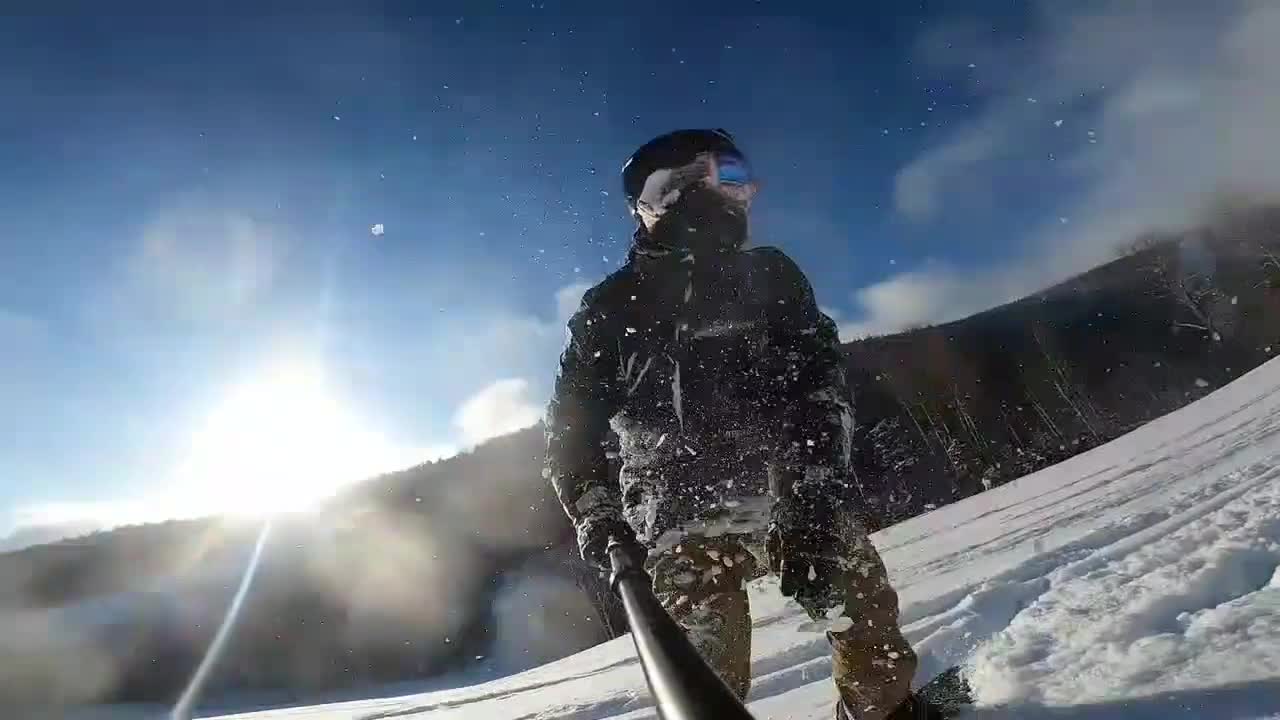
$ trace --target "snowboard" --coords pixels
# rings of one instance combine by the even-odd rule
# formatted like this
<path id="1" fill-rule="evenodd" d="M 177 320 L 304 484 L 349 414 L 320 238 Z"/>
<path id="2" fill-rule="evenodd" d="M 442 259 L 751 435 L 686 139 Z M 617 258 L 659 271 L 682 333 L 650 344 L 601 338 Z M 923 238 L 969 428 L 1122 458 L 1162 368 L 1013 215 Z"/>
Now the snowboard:
<path id="1" fill-rule="evenodd" d="M 905 703 L 890 714 L 888 720 L 957 720 L 967 715 L 967 711 L 973 704 L 969 686 L 961 674 L 959 666 L 955 666 L 934 677 L 930 682 L 912 692 L 911 702 Z M 838 702 L 837 718 L 849 718 L 848 714 Z"/>
<path id="2" fill-rule="evenodd" d="M 959 666 L 953 666 L 936 676 L 927 683 L 914 691 L 916 696 L 935 708 L 940 717 L 946 719 L 961 717 L 973 704 L 971 689 Z"/>

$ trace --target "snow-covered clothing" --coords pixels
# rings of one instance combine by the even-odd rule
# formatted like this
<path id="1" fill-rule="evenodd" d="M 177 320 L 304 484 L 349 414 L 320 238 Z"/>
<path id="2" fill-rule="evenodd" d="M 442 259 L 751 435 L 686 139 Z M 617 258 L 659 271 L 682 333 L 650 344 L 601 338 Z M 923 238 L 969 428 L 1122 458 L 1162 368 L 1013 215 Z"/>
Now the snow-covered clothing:
<path id="1" fill-rule="evenodd" d="M 699 653 L 736 694 L 745 700 L 750 688 L 751 620 L 745 583 L 756 575 L 758 547 L 753 536 L 726 535 L 715 537 L 692 536 L 672 548 L 655 553 L 649 560 L 656 595 L 673 619 L 680 623 Z M 898 628 L 898 598 L 888 582 L 880 556 L 858 527 L 847 527 L 847 549 L 843 554 L 856 570 L 841 576 L 840 603 L 850 623 L 847 629 L 826 634 L 832 649 L 832 675 L 847 717 L 857 720 L 880 720 L 899 707 L 907 696 L 918 659 Z"/>
<path id="2" fill-rule="evenodd" d="M 649 546 L 669 545 L 688 532 L 748 532 L 765 530 L 774 499 L 792 492 L 825 508 L 843 500 L 848 483 L 852 405 L 835 324 L 817 308 L 809 283 L 792 260 L 776 248 L 724 249 L 703 254 L 656 249 L 641 243 L 624 266 L 588 292 L 569 324 L 570 336 L 547 417 L 548 474 L 581 539 L 593 537 L 595 527 L 623 517 Z M 622 465 L 619 484 L 607 473 L 606 448 L 610 426 L 617 432 Z"/>

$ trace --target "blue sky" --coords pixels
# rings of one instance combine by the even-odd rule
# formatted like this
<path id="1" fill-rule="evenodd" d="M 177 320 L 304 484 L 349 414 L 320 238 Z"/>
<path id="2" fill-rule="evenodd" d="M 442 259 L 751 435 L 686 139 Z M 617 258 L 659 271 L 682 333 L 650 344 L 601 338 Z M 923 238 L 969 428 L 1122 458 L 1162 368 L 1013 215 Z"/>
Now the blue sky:
<path id="1" fill-rule="evenodd" d="M 6 19 L 0 33 L 0 400 L 0 528 L 90 516 L 118 520 L 259 506 L 258 496 L 309 495 L 307 477 L 290 478 L 274 491 L 232 476 L 253 459 L 227 460 L 299 425 L 278 447 L 317 448 L 310 463 L 369 473 L 454 450 L 536 418 L 550 386 L 566 313 L 586 285 L 602 278 L 624 258 L 631 227 L 617 190 L 620 163 L 638 143 L 673 127 L 724 126 L 737 135 L 765 185 L 752 223 L 755 242 L 780 245 L 801 263 L 847 338 L 955 318 L 1016 297 L 1108 258 L 1114 245 L 1141 228 L 1187 222 L 1221 187 L 1273 192 L 1279 172 L 1270 135 L 1280 114 L 1270 94 L 1280 62 L 1268 39 L 1278 12 L 1264 3 L 1168 3 L 1155 10 L 1033 2 L 816 4 L 801 18 L 790 2 L 593 4 L 547 2 L 475 4 L 321 3 L 304 15 L 259 3 L 228 3 L 196 13 L 167 3 L 80 4 L 80 12 Z"/>

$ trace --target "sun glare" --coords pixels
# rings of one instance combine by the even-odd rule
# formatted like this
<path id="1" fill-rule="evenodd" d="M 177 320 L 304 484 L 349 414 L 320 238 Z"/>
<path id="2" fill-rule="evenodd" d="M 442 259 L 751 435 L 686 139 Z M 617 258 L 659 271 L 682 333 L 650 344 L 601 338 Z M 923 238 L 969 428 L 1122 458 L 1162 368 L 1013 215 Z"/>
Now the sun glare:
<path id="1" fill-rule="evenodd" d="M 190 451 L 180 473 L 183 491 L 199 511 L 263 514 L 308 510 L 349 482 L 414 462 L 393 450 L 381 437 L 362 429 L 327 387 L 322 373 L 316 366 L 293 364 L 272 369 L 231 390 L 206 418 L 193 435 Z"/>

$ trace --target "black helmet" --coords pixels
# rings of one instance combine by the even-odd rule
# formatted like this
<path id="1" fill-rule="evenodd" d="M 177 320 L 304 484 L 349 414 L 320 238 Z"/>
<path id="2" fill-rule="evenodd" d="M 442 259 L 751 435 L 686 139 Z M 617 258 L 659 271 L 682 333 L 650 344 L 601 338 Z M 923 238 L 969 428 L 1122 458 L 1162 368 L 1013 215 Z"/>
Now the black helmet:
<path id="1" fill-rule="evenodd" d="M 623 190 L 628 207 L 633 213 L 646 181 L 652 173 L 660 169 L 681 167 L 694 161 L 698 155 L 709 152 L 726 151 L 742 155 L 741 151 L 737 148 L 731 135 L 724 129 L 688 129 L 674 131 L 660 136 L 646 143 L 633 153 L 624 164 L 622 171 Z"/>

